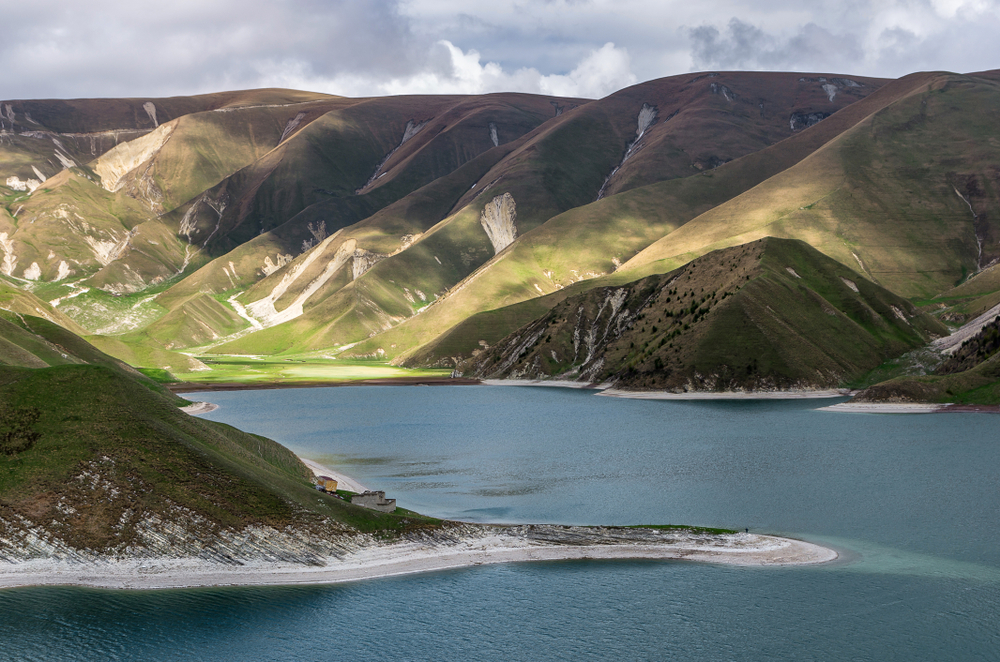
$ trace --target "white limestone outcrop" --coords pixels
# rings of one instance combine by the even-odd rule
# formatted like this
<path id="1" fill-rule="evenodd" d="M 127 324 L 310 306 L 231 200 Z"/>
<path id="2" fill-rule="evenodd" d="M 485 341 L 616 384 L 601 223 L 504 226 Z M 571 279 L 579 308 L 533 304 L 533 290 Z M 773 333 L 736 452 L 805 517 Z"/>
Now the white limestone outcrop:
<path id="1" fill-rule="evenodd" d="M 159 126 L 157 119 L 157 111 L 154 103 L 148 101 L 143 103 L 143 108 L 151 120 L 154 124 L 154 128 Z"/>
<path id="2" fill-rule="evenodd" d="M 604 197 L 608 186 L 612 179 L 626 162 L 632 156 L 638 151 L 639 144 L 649 127 L 653 124 L 658 113 L 658 108 L 645 102 L 637 115 L 637 123 L 636 136 L 628 145 L 625 153 L 621 161 L 611 172 L 607 177 L 598 192 L 597 201 Z"/>
<path id="3" fill-rule="evenodd" d="M 30 178 L 26 180 L 22 180 L 16 176 L 11 176 L 6 179 L 6 186 L 16 191 L 27 191 L 32 192 L 40 186 L 42 182 L 37 179 Z"/>
<path id="4" fill-rule="evenodd" d="M 480 221 L 494 248 L 494 253 L 497 254 L 516 240 L 517 235 L 516 220 L 516 205 L 511 193 L 507 192 L 489 201 L 482 211 Z"/>
<path id="5" fill-rule="evenodd" d="M 136 139 L 121 143 L 101 156 L 96 160 L 94 170 L 101 178 L 102 186 L 110 192 L 117 192 L 124 186 L 127 175 L 147 161 L 162 149 L 171 136 L 176 125 L 176 121 L 161 125 L 153 131 Z"/>
<path id="6" fill-rule="evenodd" d="M 319 276 L 313 279 L 286 308 L 279 312 L 274 305 L 306 271 L 317 260 L 322 256 L 328 246 L 340 233 L 333 234 L 313 249 L 299 262 L 291 266 L 268 295 L 246 306 L 246 312 L 253 316 L 265 328 L 295 319 L 303 314 L 306 301 L 331 279 L 339 269 L 353 259 L 357 244 L 356 240 L 350 238 L 340 246 Z"/>
<path id="7" fill-rule="evenodd" d="M 0 263 L 0 272 L 8 276 L 12 276 L 17 264 L 18 259 L 14 252 L 13 240 L 5 231 L 0 234 L 0 249 L 3 253 L 3 259 Z"/>

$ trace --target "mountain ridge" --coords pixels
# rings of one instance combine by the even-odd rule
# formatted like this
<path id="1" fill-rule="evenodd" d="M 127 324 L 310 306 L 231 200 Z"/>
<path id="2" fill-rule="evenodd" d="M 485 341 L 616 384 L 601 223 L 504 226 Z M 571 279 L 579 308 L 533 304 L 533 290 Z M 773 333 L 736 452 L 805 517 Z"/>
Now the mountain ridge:
<path id="1" fill-rule="evenodd" d="M 2 102 L 0 165 L 11 173 L 0 178 L 0 268 L 8 283 L 36 294 L 102 348 L 132 360 L 185 373 L 209 367 L 193 357 L 223 354 L 318 355 L 452 367 L 571 297 L 673 271 L 714 250 L 750 244 L 767 236 L 798 239 L 946 319 L 986 306 L 997 295 L 990 279 L 979 278 L 978 299 L 951 304 L 950 291 L 1000 260 L 999 182 L 991 165 L 1000 154 L 992 116 L 976 110 L 995 105 L 1000 74 L 923 72 L 892 81 L 839 74 L 700 72 L 643 82 L 594 101 L 521 94 L 418 96 L 353 99 L 286 90 L 243 91 L 189 98 Z M 116 145 L 81 136 L 114 126 L 143 134 Z M 30 190 L 24 178 L 43 177 Z"/>

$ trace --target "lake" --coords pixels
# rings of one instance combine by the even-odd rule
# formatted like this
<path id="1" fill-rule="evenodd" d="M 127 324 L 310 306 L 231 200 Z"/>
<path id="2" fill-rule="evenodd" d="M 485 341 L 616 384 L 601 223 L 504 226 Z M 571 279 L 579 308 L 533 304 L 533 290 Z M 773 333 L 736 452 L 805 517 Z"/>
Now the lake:
<path id="1" fill-rule="evenodd" d="M 815 411 L 824 401 L 642 401 L 600 397 L 584 390 L 520 387 L 376 387 L 368 386 L 190 394 L 221 405 L 210 417 L 277 440 L 304 456 L 338 468 L 374 489 L 383 489 L 402 506 L 431 515 L 480 522 L 548 522 L 574 524 L 670 523 L 735 528 L 802 538 L 839 549 L 843 559 L 822 567 L 746 568 L 668 561 L 582 561 L 490 566 L 324 587 L 215 588 L 138 592 L 59 588 L 0 591 L 0 659 L 23 660 L 557 660 L 566 659 L 831 660 L 1000 659 L 1000 437 L 997 416 L 986 414 L 874 415 Z"/>

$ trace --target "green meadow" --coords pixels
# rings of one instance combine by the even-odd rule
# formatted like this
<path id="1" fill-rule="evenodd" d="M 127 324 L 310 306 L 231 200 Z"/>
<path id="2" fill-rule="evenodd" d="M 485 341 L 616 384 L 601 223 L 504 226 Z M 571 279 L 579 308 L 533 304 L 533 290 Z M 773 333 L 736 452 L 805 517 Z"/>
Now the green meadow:
<path id="1" fill-rule="evenodd" d="M 198 357 L 211 370 L 194 372 L 174 373 L 177 379 L 185 382 L 209 384 L 233 383 L 252 384 L 286 384 L 326 382 L 334 383 L 382 379 L 417 378 L 446 378 L 452 372 L 448 369 L 410 369 L 394 366 L 382 361 L 353 359 L 347 360 L 311 357 L 280 358 L 241 356 Z"/>

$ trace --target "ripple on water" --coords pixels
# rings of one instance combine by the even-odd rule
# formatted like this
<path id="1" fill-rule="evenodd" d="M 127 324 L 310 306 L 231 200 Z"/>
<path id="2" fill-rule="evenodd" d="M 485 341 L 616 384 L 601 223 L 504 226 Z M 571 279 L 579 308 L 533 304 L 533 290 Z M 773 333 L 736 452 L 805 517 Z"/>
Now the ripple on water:
<path id="1" fill-rule="evenodd" d="M 995 659 L 998 643 L 1000 541 L 994 517 L 1000 506 L 994 470 L 1000 463 L 994 418 L 969 414 L 912 417 L 815 412 L 813 402 L 664 402 L 620 400 L 556 388 L 359 388 L 213 393 L 198 397 L 222 405 L 207 417 L 278 439 L 307 458 L 349 458 L 344 471 L 375 489 L 385 489 L 405 507 L 441 516 L 481 521 L 611 524 L 684 523 L 796 535 L 846 551 L 843 561 L 812 568 L 738 568 L 676 562 L 558 562 L 493 566 L 328 587 L 210 589 L 152 592 L 116 592 L 61 588 L 0 591 L 0 660 L 217 660 L 648 659 L 882 659 Z"/>

